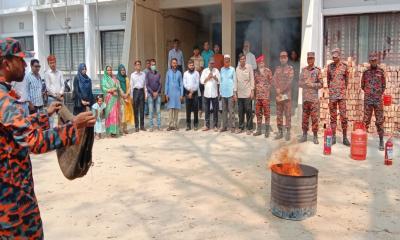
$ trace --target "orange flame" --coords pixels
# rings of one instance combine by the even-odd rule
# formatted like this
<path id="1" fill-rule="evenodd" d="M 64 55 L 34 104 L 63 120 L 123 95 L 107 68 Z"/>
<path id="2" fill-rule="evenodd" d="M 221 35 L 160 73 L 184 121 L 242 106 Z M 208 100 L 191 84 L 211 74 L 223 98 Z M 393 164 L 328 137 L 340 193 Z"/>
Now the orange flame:
<path id="1" fill-rule="evenodd" d="M 291 148 L 285 147 L 280 149 L 272 155 L 268 165 L 271 170 L 275 172 L 283 175 L 296 176 L 302 176 L 303 174 L 300 165 L 301 160 L 297 157 L 295 157 L 295 153 L 299 154 L 298 148 Z"/>

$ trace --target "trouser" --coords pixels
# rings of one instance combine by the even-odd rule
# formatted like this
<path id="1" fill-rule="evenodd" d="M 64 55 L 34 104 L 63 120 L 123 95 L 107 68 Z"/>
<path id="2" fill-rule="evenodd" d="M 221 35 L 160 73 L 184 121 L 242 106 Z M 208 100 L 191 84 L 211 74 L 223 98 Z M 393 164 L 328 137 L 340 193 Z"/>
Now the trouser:
<path id="1" fill-rule="evenodd" d="M 339 108 L 340 117 L 341 121 L 342 127 L 343 132 L 347 132 L 347 127 L 348 121 L 346 115 L 346 100 L 344 99 L 331 99 L 329 100 L 330 120 L 331 128 L 334 136 L 336 134 L 337 120 L 337 108 Z"/>
<path id="2" fill-rule="evenodd" d="M 288 128 L 292 127 L 291 126 L 291 101 L 289 100 L 284 100 L 286 101 L 277 102 L 276 105 L 277 123 L 277 125 L 278 129 L 282 129 L 283 125 L 283 118 L 285 115 L 285 126 Z"/>
<path id="3" fill-rule="evenodd" d="M 208 98 L 204 97 L 205 111 L 205 119 L 206 127 L 209 128 L 210 128 L 210 120 L 211 106 L 212 104 L 213 114 L 213 127 L 216 128 L 218 127 L 218 98 Z"/>
<path id="4" fill-rule="evenodd" d="M 147 115 L 149 114 L 148 101 L 149 100 L 146 101 L 145 99 L 144 104 L 144 114 Z"/>
<path id="5" fill-rule="evenodd" d="M 314 102 L 306 101 L 304 102 L 303 103 L 303 107 L 302 124 L 302 128 L 303 132 L 307 132 L 309 128 L 309 120 L 311 116 L 312 127 L 312 131 L 315 135 L 318 131 L 319 123 L 319 103 L 318 101 Z"/>
<path id="6" fill-rule="evenodd" d="M 239 124 L 239 128 L 242 130 L 246 130 L 244 129 L 251 130 L 252 130 L 252 100 L 249 98 L 238 98 L 238 106 Z M 244 121 L 244 120 L 246 116 L 246 125 Z"/>
<path id="7" fill-rule="evenodd" d="M 135 128 L 144 128 L 144 108 L 145 96 L 144 89 L 137 89 L 136 87 L 133 91 L 133 96 L 134 114 Z"/>
<path id="8" fill-rule="evenodd" d="M 42 222 L 40 215 L 39 210 L 35 211 L 29 214 L 30 215 L 20 216 L 21 222 L 21 223 L 16 226 L 11 227 L 6 229 L 1 229 L 0 232 L 0 238 L 1 240 L 16 239 L 28 239 L 43 240 L 44 238 Z M 32 211 L 32 209 L 29 210 Z"/>
<path id="9" fill-rule="evenodd" d="M 189 98 L 187 94 L 186 97 L 185 101 L 186 105 L 186 123 L 189 128 L 191 125 L 191 114 L 193 111 L 194 119 L 194 127 L 198 127 L 198 121 L 199 123 L 198 114 L 198 93 L 197 91 L 192 94 L 192 98 Z"/>
<path id="10" fill-rule="evenodd" d="M 256 102 L 256 111 L 257 125 L 261 127 L 263 116 L 264 115 L 266 125 L 270 125 L 270 103 L 269 99 L 257 99 Z"/>
<path id="11" fill-rule="evenodd" d="M 50 128 L 54 128 L 56 126 L 55 123 L 56 114 L 53 114 L 53 115 L 49 117 L 49 120 Z M 53 102 L 58 101 L 60 101 L 56 99 L 51 96 L 48 96 L 48 99 L 47 106 L 50 106 Z"/>
<path id="12" fill-rule="evenodd" d="M 235 128 L 235 121 L 234 104 L 233 97 L 223 97 L 222 100 L 222 128 L 224 129 L 231 128 Z"/>
<path id="13" fill-rule="evenodd" d="M 153 123 L 153 115 L 154 109 L 156 110 L 157 118 L 157 125 L 160 129 L 161 127 L 161 96 L 157 96 L 154 100 L 152 96 L 149 96 L 148 99 L 149 118 L 150 124 L 150 128 L 153 128 L 154 124 Z"/>
<path id="14" fill-rule="evenodd" d="M 169 109 L 169 127 L 172 127 L 177 129 L 178 127 L 178 119 L 179 109 Z"/>
<path id="15" fill-rule="evenodd" d="M 382 137 L 384 136 L 384 126 L 383 128 L 384 120 L 383 105 L 382 100 L 378 102 L 373 104 L 371 104 L 364 102 L 364 116 L 363 120 L 366 127 L 368 129 L 370 125 L 373 111 L 374 111 L 376 120 L 375 125 L 376 125 L 379 136 Z"/>
<path id="16" fill-rule="evenodd" d="M 203 98 L 204 94 L 204 85 L 202 84 L 200 84 L 199 89 L 200 89 L 200 93 L 198 97 L 198 107 L 199 111 L 204 111 L 204 100 L 203 102 L 204 96 Z"/>

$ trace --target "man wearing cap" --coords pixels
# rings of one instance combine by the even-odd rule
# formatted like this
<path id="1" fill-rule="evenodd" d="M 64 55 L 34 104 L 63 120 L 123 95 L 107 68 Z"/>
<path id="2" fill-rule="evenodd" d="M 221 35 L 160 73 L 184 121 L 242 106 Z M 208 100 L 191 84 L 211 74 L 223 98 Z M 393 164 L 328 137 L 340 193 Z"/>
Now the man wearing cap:
<path id="1" fill-rule="evenodd" d="M 264 60 L 264 55 L 262 55 L 256 59 L 258 67 L 255 73 L 255 91 L 256 107 L 257 129 L 253 135 L 258 136 L 262 134 L 262 119 L 264 114 L 265 122 L 265 137 L 268 138 L 270 131 L 270 91 L 272 84 L 272 71 L 266 67 Z"/>
<path id="2" fill-rule="evenodd" d="M 383 122 L 384 124 L 383 102 L 382 97 L 386 87 L 385 71 L 382 68 L 378 67 L 377 60 L 377 53 L 370 53 L 369 58 L 370 67 L 363 73 L 361 81 L 361 87 L 364 92 L 364 116 L 363 120 L 367 129 L 368 129 L 371 122 L 372 112 L 375 112 L 376 123 L 375 124 L 377 128 L 378 133 L 380 142 L 379 143 L 379 150 L 382 151 L 384 150 L 384 143 L 383 139 L 384 133 Z"/>
<path id="3" fill-rule="evenodd" d="M 292 66 L 288 65 L 288 55 L 286 51 L 282 51 L 280 54 L 280 61 L 281 65 L 276 68 L 273 78 L 273 84 L 275 88 L 277 96 L 276 99 L 277 122 L 278 132 L 277 136 L 274 138 L 277 140 L 283 138 L 283 116 L 285 116 L 286 122 L 286 133 L 285 138 L 288 142 L 290 139 L 291 117 L 291 95 L 292 83 L 294 76 L 294 70 Z"/>
<path id="4" fill-rule="evenodd" d="M 210 121 L 211 105 L 213 110 L 213 125 L 214 131 L 218 131 L 218 110 L 219 106 L 218 101 L 219 91 L 218 91 L 220 80 L 220 74 L 217 68 L 214 67 L 215 62 L 212 56 L 208 63 L 208 67 L 203 70 L 200 81 L 204 86 L 204 95 L 205 117 L 205 126 L 203 131 L 207 131 L 210 130 Z"/>
<path id="5" fill-rule="evenodd" d="M 319 144 L 318 137 L 319 111 L 319 103 L 318 90 L 323 87 L 322 73 L 321 69 L 314 65 L 315 61 L 315 52 L 307 52 L 307 60 L 308 66 L 302 69 L 300 76 L 299 86 L 302 88 L 303 104 L 303 112 L 302 125 L 303 135 L 300 142 L 307 142 L 307 134 L 309 127 L 309 119 L 311 116 L 312 126 L 312 131 L 314 136 L 313 140 L 314 144 Z"/>
<path id="6" fill-rule="evenodd" d="M 0 157 L 0 236 L 5 239 L 43 239 L 43 230 L 38 205 L 34 191 L 31 163 L 29 153 L 43 153 L 66 146 L 77 144 L 80 135 L 86 127 L 92 127 L 96 121 L 91 112 L 82 113 L 74 117 L 71 122 L 53 129 L 49 125 L 49 117 L 60 109 L 61 104 L 57 101 L 52 104 L 44 112 L 32 114 L 27 117 L 23 117 L 23 109 L 16 103 L 16 99 L 10 95 L 10 85 L 12 81 L 20 82 L 24 79 L 26 63 L 23 58 L 24 54 L 21 50 L 19 42 L 13 39 L 0 39 L 0 106 L 1 110 L 0 115 Z"/>
<path id="7" fill-rule="evenodd" d="M 234 85 L 236 77 L 235 69 L 231 65 L 231 59 L 230 55 L 225 54 L 224 57 L 224 65 L 221 69 L 220 95 L 222 98 L 222 126 L 219 132 L 224 132 L 230 129 L 233 134 L 235 131 L 235 124 L 234 101 Z"/>
<path id="8" fill-rule="evenodd" d="M 345 63 L 340 60 L 340 49 L 336 48 L 332 52 L 333 63 L 328 65 L 327 74 L 327 82 L 329 90 L 329 99 L 330 121 L 331 128 L 333 132 L 332 144 L 336 144 L 336 137 L 337 115 L 337 108 L 339 108 L 340 117 L 342 126 L 343 134 L 343 144 L 346 146 L 350 146 L 350 143 L 347 137 L 347 127 L 348 123 L 346 115 L 346 91 L 348 83 L 349 74 L 348 67 Z"/>
<path id="9" fill-rule="evenodd" d="M 238 100 L 239 129 L 237 130 L 237 134 L 239 134 L 246 130 L 247 135 L 251 135 L 252 131 L 252 100 L 254 97 L 254 71 L 251 65 L 246 63 L 246 57 L 243 53 L 239 55 L 239 64 L 236 70 L 236 79 L 234 87 L 235 96 Z M 246 116 L 246 125 L 244 120 Z"/>

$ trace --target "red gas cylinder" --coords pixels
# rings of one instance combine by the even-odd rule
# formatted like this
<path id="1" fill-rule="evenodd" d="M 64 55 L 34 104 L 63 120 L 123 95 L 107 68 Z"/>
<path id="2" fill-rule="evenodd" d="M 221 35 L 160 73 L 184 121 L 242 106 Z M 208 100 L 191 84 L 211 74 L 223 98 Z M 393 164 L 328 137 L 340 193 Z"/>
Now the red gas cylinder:
<path id="1" fill-rule="evenodd" d="M 324 139 L 323 154 L 325 155 L 329 155 L 331 154 L 332 142 L 333 133 L 331 128 L 329 126 L 327 129 L 325 123 L 324 125 Z"/>
<path id="2" fill-rule="evenodd" d="M 353 131 L 351 135 L 351 158 L 355 160 L 364 160 L 366 159 L 367 151 L 367 134 L 366 129 L 363 123 L 361 122 L 356 122 L 354 125 Z"/>
<path id="3" fill-rule="evenodd" d="M 390 106 L 392 103 L 392 96 L 387 94 L 383 95 L 383 102 L 384 106 Z"/>

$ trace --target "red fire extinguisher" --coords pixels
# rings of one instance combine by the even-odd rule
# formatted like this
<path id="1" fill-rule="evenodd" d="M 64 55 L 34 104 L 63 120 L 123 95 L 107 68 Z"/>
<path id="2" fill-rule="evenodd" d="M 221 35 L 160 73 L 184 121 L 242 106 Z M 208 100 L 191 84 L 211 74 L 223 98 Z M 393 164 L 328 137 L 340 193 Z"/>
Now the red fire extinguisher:
<path id="1" fill-rule="evenodd" d="M 392 165 L 393 159 L 393 146 L 392 137 L 390 137 L 387 141 L 385 145 L 385 157 L 384 161 L 385 165 Z"/>
<path id="2" fill-rule="evenodd" d="M 323 154 L 326 155 L 330 155 L 331 153 L 332 143 L 333 133 L 331 128 L 330 127 L 329 125 L 327 128 L 325 123 L 324 126 L 324 143 Z"/>

